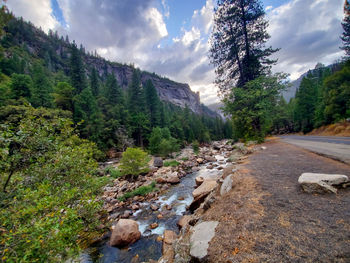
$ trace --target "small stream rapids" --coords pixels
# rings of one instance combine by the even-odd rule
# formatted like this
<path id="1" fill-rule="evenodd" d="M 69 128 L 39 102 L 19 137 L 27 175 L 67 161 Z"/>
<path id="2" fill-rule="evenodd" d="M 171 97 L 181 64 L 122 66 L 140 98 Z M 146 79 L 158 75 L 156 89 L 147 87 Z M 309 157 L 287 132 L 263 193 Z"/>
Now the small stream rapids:
<path id="1" fill-rule="evenodd" d="M 150 202 L 142 202 L 139 210 L 134 213 L 130 218 L 138 222 L 140 231 L 142 235 L 140 240 L 126 248 L 122 249 L 110 246 L 108 242 L 110 234 L 102 241 L 84 251 L 80 256 L 80 263 L 86 263 L 98 262 L 103 263 L 131 263 L 146 262 L 150 260 L 158 260 L 162 255 L 162 242 L 157 240 L 157 236 L 162 236 L 165 230 L 171 230 L 177 233 L 179 232 L 177 223 L 182 216 L 188 213 L 187 208 L 193 201 L 192 193 L 195 187 L 195 177 L 200 176 L 207 177 L 214 176 L 222 172 L 216 169 L 207 169 L 207 164 L 200 166 L 200 170 L 184 177 L 179 184 L 173 186 L 154 203 L 158 206 L 164 217 L 160 219 L 157 218 L 158 213 L 151 210 L 150 206 Z M 211 164 L 217 165 L 223 167 L 227 164 L 223 153 L 215 156 L 217 161 Z M 153 223 L 158 223 L 158 227 L 151 230 L 149 226 Z M 167 205 L 172 207 L 169 211 Z"/>

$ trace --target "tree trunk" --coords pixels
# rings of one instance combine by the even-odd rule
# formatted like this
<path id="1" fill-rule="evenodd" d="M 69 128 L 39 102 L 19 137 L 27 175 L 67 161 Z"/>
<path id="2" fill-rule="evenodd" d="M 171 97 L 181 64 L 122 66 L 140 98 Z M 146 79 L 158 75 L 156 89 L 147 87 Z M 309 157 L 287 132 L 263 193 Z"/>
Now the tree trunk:
<path id="1" fill-rule="evenodd" d="M 11 168 L 10 172 L 6 181 L 3 188 L 3 192 L 6 193 L 6 189 L 8 185 L 13 174 L 13 169 Z"/>

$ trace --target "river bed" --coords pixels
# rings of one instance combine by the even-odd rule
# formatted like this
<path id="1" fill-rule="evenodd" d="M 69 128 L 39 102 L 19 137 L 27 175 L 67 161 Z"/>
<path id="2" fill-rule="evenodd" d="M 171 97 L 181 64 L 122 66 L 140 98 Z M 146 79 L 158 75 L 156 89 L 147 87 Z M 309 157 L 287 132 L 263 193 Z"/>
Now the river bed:
<path id="1" fill-rule="evenodd" d="M 142 235 L 140 240 L 126 248 L 122 249 L 110 246 L 108 242 L 110 234 L 106 236 L 104 240 L 87 249 L 80 257 L 80 263 L 87 263 L 96 262 L 105 263 L 115 263 L 146 262 L 152 259 L 157 261 L 162 255 L 162 242 L 157 240 L 157 236 L 162 236 L 165 230 L 171 230 L 177 233 L 179 232 L 177 223 L 182 216 L 188 213 L 187 208 L 193 200 L 192 193 L 195 187 L 195 178 L 198 176 L 214 176 L 222 171 L 215 169 L 206 169 L 208 164 L 205 164 L 200 167 L 200 170 L 182 178 L 179 184 L 173 186 L 156 201 L 150 202 L 144 202 L 140 204 L 140 209 L 135 212 L 130 218 L 138 222 L 140 231 Z M 223 155 L 216 155 L 217 162 L 211 163 L 221 166 L 225 166 L 226 160 Z M 154 211 L 150 208 L 151 204 L 155 204 L 159 207 L 159 211 Z M 153 223 L 157 223 L 158 227 L 151 230 L 149 225 Z M 161 211 L 163 218 L 157 218 Z"/>

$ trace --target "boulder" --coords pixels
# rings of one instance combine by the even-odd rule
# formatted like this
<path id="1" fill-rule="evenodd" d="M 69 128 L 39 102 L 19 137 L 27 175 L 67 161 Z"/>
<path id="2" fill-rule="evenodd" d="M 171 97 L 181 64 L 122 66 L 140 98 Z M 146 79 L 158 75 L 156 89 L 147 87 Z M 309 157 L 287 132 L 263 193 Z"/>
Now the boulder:
<path id="1" fill-rule="evenodd" d="M 204 162 L 203 158 L 198 158 L 196 159 L 197 163 L 202 164 Z"/>
<path id="2" fill-rule="evenodd" d="M 217 182 L 213 180 L 205 180 L 198 188 L 194 190 L 192 194 L 193 194 L 194 199 L 197 199 L 203 196 L 206 196 L 212 191 L 216 188 L 217 184 Z"/>
<path id="3" fill-rule="evenodd" d="M 232 178 L 233 175 L 230 175 L 226 177 L 223 182 L 220 189 L 220 195 L 222 196 L 229 192 L 232 188 L 233 181 Z"/>
<path id="4" fill-rule="evenodd" d="M 233 174 L 236 170 L 234 165 L 230 165 L 226 166 L 223 170 L 223 173 L 222 178 L 224 179 L 229 175 Z"/>
<path id="5" fill-rule="evenodd" d="M 174 173 L 166 174 L 165 176 L 159 177 L 156 179 L 157 183 L 166 183 L 175 184 L 180 182 L 180 179 L 177 172 L 172 172 Z"/>
<path id="6" fill-rule="evenodd" d="M 155 204 L 151 204 L 150 206 L 151 210 L 156 211 L 160 208 Z"/>
<path id="7" fill-rule="evenodd" d="M 214 142 L 212 145 L 214 150 L 220 150 L 222 146 L 221 146 L 219 142 Z"/>
<path id="8" fill-rule="evenodd" d="M 216 221 L 208 221 L 206 222 L 202 222 L 198 224 L 194 225 L 193 232 L 190 238 L 190 254 L 194 262 L 205 262 L 207 259 L 209 244 L 209 243 L 215 235 L 215 229 L 219 223 Z"/>
<path id="9" fill-rule="evenodd" d="M 182 216 L 178 222 L 177 221 L 177 225 L 181 228 L 183 228 L 187 225 L 188 225 L 192 217 L 189 215 L 185 215 L 183 216 Z"/>
<path id="10" fill-rule="evenodd" d="M 129 245 L 137 241 L 141 236 L 141 232 L 139 231 L 139 227 L 137 222 L 133 220 L 127 219 L 120 219 L 112 231 L 112 234 L 110 240 L 110 245 L 113 246 L 121 247 Z"/>
<path id="11" fill-rule="evenodd" d="M 333 186 L 337 186 L 348 183 L 349 182 L 349 178 L 345 175 L 335 174 L 330 174 L 308 173 L 304 173 L 299 177 L 298 182 L 304 191 L 308 193 L 337 193 L 337 189 Z"/>
<path id="12" fill-rule="evenodd" d="M 216 162 L 217 160 L 215 157 L 207 155 L 206 157 L 205 155 L 205 160 L 209 162 Z"/>
<path id="13" fill-rule="evenodd" d="M 192 194 L 194 199 L 191 204 L 189 208 L 192 212 L 193 211 L 199 207 L 200 205 L 205 199 L 217 186 L 218 185 L 216 181 L 214 180 L 204 180 L 202 184 L 197 188 L 194 190 Z"/>
<path id="14" fill-rule="evenodd" d="M 203 183 L 204 179 L 202 176 L 198 176 L 195 178 L 195 182 L 197 186 L 199 186 Z"/>
<path id="15" fill-rule="evenodd" d="M 153 162 L 153 166 L 156 167 L 162 167 L 163 165 L 163 159 L 160 157 L 155 157 Z"/>
<path id="16" fill-rule="evenodd" d="M 121 217 L 124 219 L 125 219 L 129 218 L 132 214 L 132 211 L 126 210 L 125 210 Z"/>
<path id="17" fill-rule="evenodd" d="M 151 225 L 150 223 L 150 228 L 153 229 L 157 228 L 158 227 L 158 223 L 152 223 Z"/>
<path id="18" fill-rule="evenodd" d="M 173 262 L 175 254 L 175 251 L 173 245 L 177 237 L 176 233 L 172 231 L 168 230 L 165 230 L 164 232 L 163 241 L 162 254 L 163 254 L 160 262 L 166 262 L 168 263 Z"/>

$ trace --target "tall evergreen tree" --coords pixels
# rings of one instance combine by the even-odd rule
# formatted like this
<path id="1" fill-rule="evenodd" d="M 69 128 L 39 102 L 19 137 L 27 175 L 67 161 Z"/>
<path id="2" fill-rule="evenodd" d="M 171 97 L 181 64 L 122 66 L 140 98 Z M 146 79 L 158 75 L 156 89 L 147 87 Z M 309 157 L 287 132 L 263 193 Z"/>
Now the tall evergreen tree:
<path id="1" fill-rule="evenodd" d="M 105 95 L 110 105 L 124 104 L 124 100 L 122 90 L 118 84 L 114 74 L 108 74 L 106 82 Z"/>
<path id="2" fill-rule="evenodd" d="M 346 56 L 350 57 L 350 9 L 348 1 L 346 1 L 344 6 L 344 10 L 345 14 L 342 24 L 343 30 L 343 32 L 341 36 L 341 40 L 343 41 L 343 47 L 342 45 L 341 49 L 345 50 Z"/>
<path id="3" fill-rule="evenodd" d="M 14 74 L 11 75 L 12 82 L 11 80 L 12 97 L 15 99 L 19 99 L 20 97 L 24 97 L 29 98 L 31 94 L 32 80 L 30 76 L 29 75 L 19 74 L 14 73 Z"/>
<path id="4" fill-rule="evenodd" d="M 270 71 L 271 65 L 277 61 L 267 58 L 277 50 L 270 47 L 265 48 L 265 44 L 269 37 L 266 31 L 268 23 L 264 18 L 265 12 L 259 0 L 218 0 L 218 6 L 215 12 L 214 24 L 210 54 L 211 61 L 216 68 L 216 81 L 221 93 L 226 94 L 235 85 L 242 87 L 246 83 Z"/>
<path id="5" fill-rule="evenodd" d="M 52 105 L 52 95 L 51 97 L 52 89 L 52 85 L 50 81 L 49 82 L 48 74 L 42 65 L 38 64 L 34 64 L 33 69 L 32 76 L 33 74 L 33 84 L 31 94 L 31 101 L 34 107 L 51 107 Z"/>
<path id="6" fill-rule="evenodd" d="M 75 93 L 78 94 L 84 90 L 87 87 L 86 82 L 85 71 L 80 52 L 77 47 L 74 41 L 71 47 L 70 70 L 71 83 L 73 88 L 75 89 Z"/>
<path id="7" fill-rule="evenodd" d="M 96 68 L 93 68 L 91 72 L 90 81 L 90 86 L 93 94 L 96 98 L 99 94 L 99 78 Z"/>
<path id="8" fill-rule="evenodd" d="M 133 136 L 137 145 L 143 146 L 145 137 L 149 131 L 150 120 L 146 110 L 144 89 L 142 87 L 140 77 L 140 71 L 135 69 L 132 76 L 132 80 L 128 90 L 128 102 L 129 110 L 131 118 L 131 128 Z"/>
<path id="9" fill-rule="evenodd" d="M 147 105 L 150 116 L 150 120 L 152 128 L 160 125 L 161 112 L 160 105 L 160 100 L 158 96 L 158 94 L 151 80 L 147 80 L 146 84 L 145 85 L 145 91 L 146 105 Z"/>

